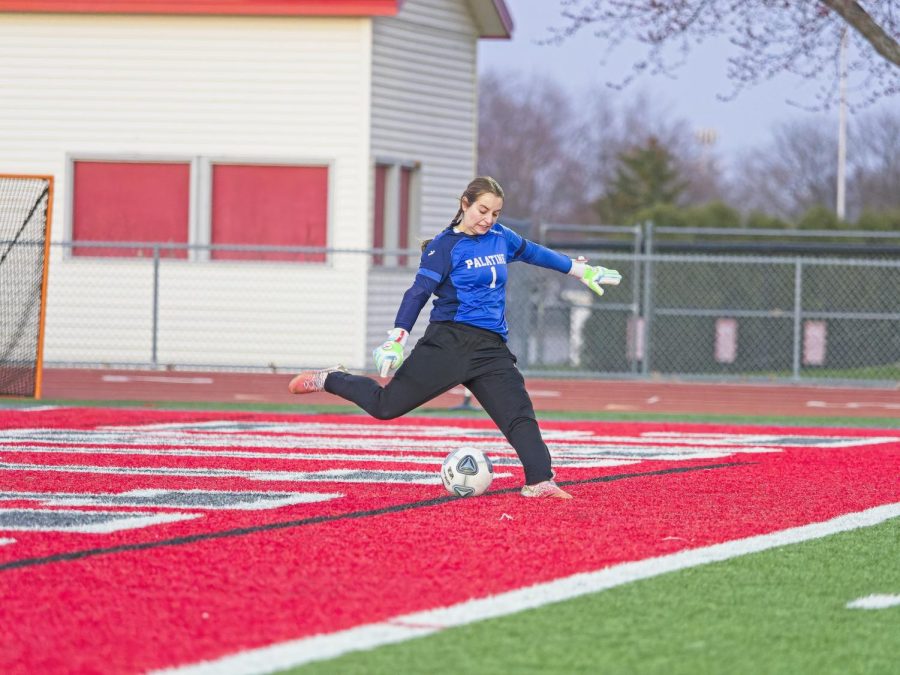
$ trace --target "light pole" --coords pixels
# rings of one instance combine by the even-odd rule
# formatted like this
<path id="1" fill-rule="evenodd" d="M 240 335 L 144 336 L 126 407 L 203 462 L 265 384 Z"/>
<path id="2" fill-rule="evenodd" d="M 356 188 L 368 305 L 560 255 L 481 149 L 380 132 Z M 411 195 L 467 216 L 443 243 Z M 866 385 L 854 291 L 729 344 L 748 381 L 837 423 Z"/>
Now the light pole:
<path id="1" fill-rule="evenodd" d="M 846 212 L 845 198 L 846 144 L 847 139 L 846 124 L 846 93 L 847 75 L 846 54 L 848 34 L 846 26 L 842 32 L 839 56 L 839 119 L 838 142 L 836 199 L 836 215 L 842 222 L 845 218 Z"/>
<path id="2" fill-rule="evenodd" d="M 709 188 L 713 183 L 712 177 L 713 171 L 713 161 L 712 148 L 717 141 L 717 131 L 712 128 L 700 128 L 695 131 L 695 138 L 701 148 L 700 169 L 704 183 Z"/>

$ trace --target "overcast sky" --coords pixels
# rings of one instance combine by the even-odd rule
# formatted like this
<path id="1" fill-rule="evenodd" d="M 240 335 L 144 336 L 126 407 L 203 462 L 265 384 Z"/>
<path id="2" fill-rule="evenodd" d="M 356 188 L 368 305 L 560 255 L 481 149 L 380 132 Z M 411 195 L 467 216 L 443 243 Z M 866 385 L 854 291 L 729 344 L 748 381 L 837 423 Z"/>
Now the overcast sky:
<path id="1" fill-rule="evenodd" d="M 767 143 L 778 122 L 817 115 L 826 124 L 832 122 L 837 136 L 838 116 L 836 109 L 827 113 L 811 113 L 788 103 L 790 98 L 809 105 L 816 103 L 812 84 L 795 77 L 784 75 L 745 91 L 732 101 L 721 101 L 716 95 L 728 95 L 733 88 L 726 76 L 725 50 L 729 49 L 727 42 L 700 45 L 692 51 L 685 65 L 676 71 L 677 79 L 660 76 L 643 76 L 622 91 L 604 87 L 608 81 L 620 81 L 633 62 L 647 52 L 641 45 L 623 46 L 607 66 L 602 64 L 603 45 L 589 28 L 559 45 L 540 45 L 536 42 L 547 37 L 549 26 L 561 26 L 558 0 L 505 0 L 515 23 L 512 40 L 481 40 L 479 48 L 479 71 L 517 72 L 524 75 L 543 74 L 561 83 L 570 94 L 603 87 L 609 96 L 628 100 L 642 90 L 657 95 L 663 103 L 659 108 L 672 110 L 674 116 L 688 121 L 696 129 L 712 129 L 716 131 L 716 152 L 726 159 L 743 149 Z M 890 107 L 900 113 L 900 102 L 896 100 L 878 106 Z"/>

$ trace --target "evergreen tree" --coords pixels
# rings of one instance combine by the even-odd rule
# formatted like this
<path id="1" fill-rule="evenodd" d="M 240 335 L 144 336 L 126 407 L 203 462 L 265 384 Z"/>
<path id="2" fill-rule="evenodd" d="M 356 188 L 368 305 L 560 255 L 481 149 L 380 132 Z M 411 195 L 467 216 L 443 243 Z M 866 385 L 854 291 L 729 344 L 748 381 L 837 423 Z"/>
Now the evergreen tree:
<path id="1" fill-rule="evenodd" d="M 636 221 L 635 216 L 642 210 L 663 205 L 674 205 L 685 190 L 687 184 L 681 179 L 672 153 L 654 137 L 650 137 L 645 144 L 620 153 L 615 175 L 605 195 L 598 200 L 595 206 L 602 222 L 610 224 L 630 224 Z"/>

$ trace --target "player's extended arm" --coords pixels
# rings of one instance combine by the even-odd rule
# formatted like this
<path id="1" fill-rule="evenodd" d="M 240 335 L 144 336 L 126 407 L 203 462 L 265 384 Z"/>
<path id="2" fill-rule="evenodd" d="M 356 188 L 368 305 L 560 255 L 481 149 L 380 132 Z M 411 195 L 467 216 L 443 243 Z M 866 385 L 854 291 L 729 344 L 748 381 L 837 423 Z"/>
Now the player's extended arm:
<path id="1" fill-rule="evenodd" d="M 404 359 L 404 350 L 408 336 L 408 332 L 402 328 L 397 327 L 387 332 L 390 339 L 374 350 L 373 355 L 376 368 L 381 377 L 386 377 L 390 370 L 394 370 L 400 367 Z"/>
<path id="2" fill-rule="evenodd" d="M 568 274 L 576 277 L 591 290 L 599 295 L 603 295 L 604 291 L 601 285 L 617 285 L 622 281 L 622 276 L 618 271 L 600 266 L 589 266 L 585 257 L 579 256 L 580 257 L 572 261 L 572 266 Z"/>

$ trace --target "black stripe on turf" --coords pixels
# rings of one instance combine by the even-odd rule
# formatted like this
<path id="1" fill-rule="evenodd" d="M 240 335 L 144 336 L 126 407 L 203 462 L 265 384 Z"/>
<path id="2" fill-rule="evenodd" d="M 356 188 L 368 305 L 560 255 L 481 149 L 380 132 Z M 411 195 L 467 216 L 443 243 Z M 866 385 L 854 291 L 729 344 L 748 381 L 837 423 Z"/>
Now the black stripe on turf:
<path id="1" fill-rule="evenodd" d="M 261 532 L 300 527 L 328 522 L 378 516 L 438 505 L 460 499 L 451 495 L 409 503 L 396 505 L 370 510 L 308 518 L 214 532 L 202 533 L 169 539 L 62 553 L 44 557 L 24 559 L 8 562 L 0 565 L 0 571 L 71 561 L 96 556 L 190 544 L 203 541 L 243 536 Z M 733 462 L 727 463 L 672 468 L 646 472 L 608 475 L 588 479 L 558 482 L 562 486 L 609 482 L 637 478 L 728 468 L 749 465 L 754 462 Z M 489 492 L 488 495 L 518 492 L 521 488 L 515 487 Z"/>

